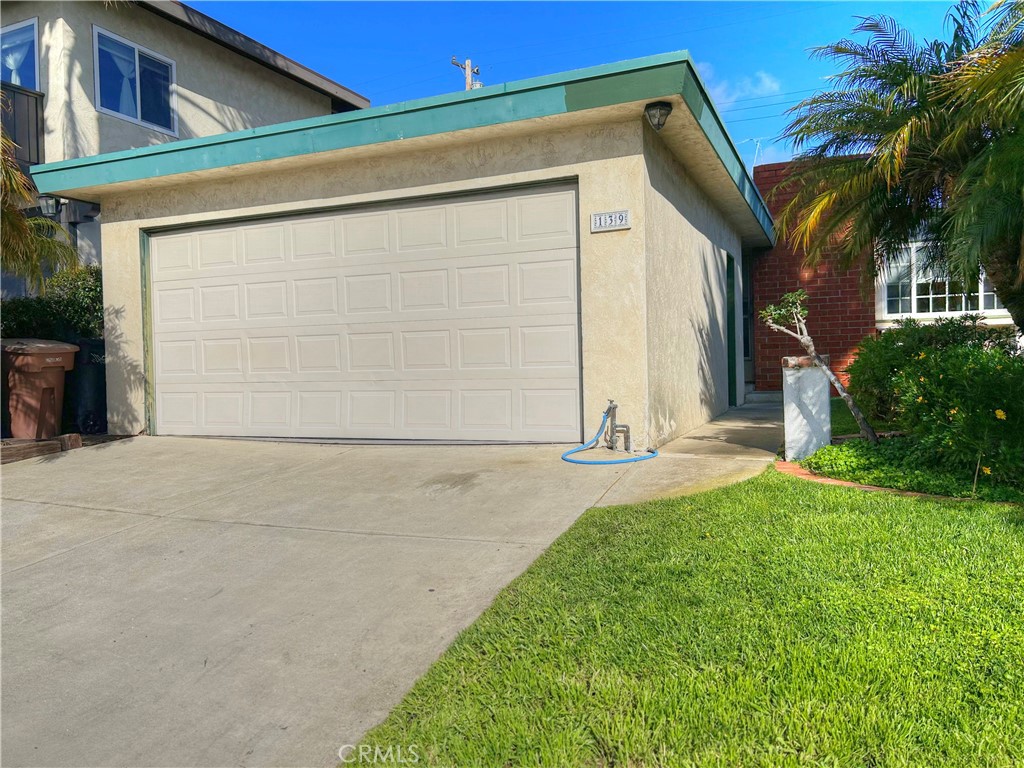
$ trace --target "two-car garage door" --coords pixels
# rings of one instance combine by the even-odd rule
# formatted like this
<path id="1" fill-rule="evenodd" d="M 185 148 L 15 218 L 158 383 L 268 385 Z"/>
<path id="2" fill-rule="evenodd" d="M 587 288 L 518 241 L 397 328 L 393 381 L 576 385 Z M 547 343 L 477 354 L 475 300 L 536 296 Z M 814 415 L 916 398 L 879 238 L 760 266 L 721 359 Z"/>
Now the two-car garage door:
<path id="1" fill-rule="evenodd" d="M 211 226 L 191 231 L 154 234 L 150 242 L 152 372 L 155 389 L 155 426 L 157 434 L 300 437 L 573 442 L 580 439 L 580 390 L 577 211 L 574 189 L 551 188 Z"/>

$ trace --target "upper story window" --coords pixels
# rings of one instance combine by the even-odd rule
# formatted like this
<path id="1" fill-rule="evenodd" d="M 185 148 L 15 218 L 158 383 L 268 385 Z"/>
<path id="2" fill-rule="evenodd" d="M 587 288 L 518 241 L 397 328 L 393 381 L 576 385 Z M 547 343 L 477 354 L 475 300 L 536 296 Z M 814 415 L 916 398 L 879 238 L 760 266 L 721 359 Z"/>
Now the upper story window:
<path id="1" fill-rule="evenodd" d="M 175 63 L 168 59 L 99 28 L 94 28 L 97 108 L 101 111 L 173 134 L 177 133 L 177 121 L 174 106 Z"/>
<path id="2" fill-rule="evenodd" d="M 966 285 L 929 267 L 927 263 L 927 244 L 916 243 L 908 247 L 902 257 L 890 264 L 878 289 L 878 318 L 895 319 L 906 317 L 932 318 L 968 313 L 990 313 L 994 315 L 1008 314 L 995 293 L 989 280 L 982 274 L 977 282 Z"/>
<path id="3" fill-rule="evenodd" d="M 3 27 L 0 31 L 0 68 L 2 68 L 2 81 L 31 90 L 38 90 L 37 22 L 35 18 Z"/>

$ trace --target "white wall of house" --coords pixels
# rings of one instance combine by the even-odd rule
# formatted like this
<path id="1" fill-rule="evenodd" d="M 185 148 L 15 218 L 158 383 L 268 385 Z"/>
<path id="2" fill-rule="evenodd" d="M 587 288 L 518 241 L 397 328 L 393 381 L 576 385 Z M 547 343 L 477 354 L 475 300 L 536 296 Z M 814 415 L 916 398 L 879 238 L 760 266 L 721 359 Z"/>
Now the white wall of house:
<path id="1" fill-rule="evenodd" d="M 74 2 L 15 2 L 4 3 L 3 25 L 33 18 L 38 19 L 39 88 L 45 95 L 45 162 L 50 162 L 226 132 L 331 113 L 330 98 L 150 12 L 128 3 Z M 155 129 L 97 109 L 95 66 L 94 26 L 174 62 L 176 83 L 173 89 L 177 115 L 177 133 Z"/>
<path id="2" fill-rule="evenodd" d="M 644 125 L 646 269 L 645 291 L 648 343 L 648 430 L 658 444 L 687 432 L 728 408 L 728 327 L 726 285 L 727 256 L 735 258 L 736 296 L 734 326 L 738 337 L 742 332 L 742 309 L 740 301 L 741 237 L 692 179 L 652 129 Z M 734 373 L 742 380 L 742 341 L 737 337 Z M 735 387 L 740 398 L 744 387 L 739 379 Z M 696 343 L 678 344 L 680 338 L 693 339 Z"/>
<path id="3" fill-rule="evenodd" d="M 131 3 L 77 2 L 15 2 L 4 2 L 2 24 L 5 28 L 34 19 L 36 24 L 37 90 L 45 94 L 43 152 L 46 163 L 279 123 L 331 113 L 331 98 Z M 105 32 L 174 63 L 173 106 L 175 131 L 163 130 L 98 109 L 96 73 L 96 29 Z M 99 220 L 69 225 L 77 238 L 82 264 L 100 263 L 102 256 Z M 3 297 L 26 295 L 25 281 L 4 274 L 2 290 Z"/>

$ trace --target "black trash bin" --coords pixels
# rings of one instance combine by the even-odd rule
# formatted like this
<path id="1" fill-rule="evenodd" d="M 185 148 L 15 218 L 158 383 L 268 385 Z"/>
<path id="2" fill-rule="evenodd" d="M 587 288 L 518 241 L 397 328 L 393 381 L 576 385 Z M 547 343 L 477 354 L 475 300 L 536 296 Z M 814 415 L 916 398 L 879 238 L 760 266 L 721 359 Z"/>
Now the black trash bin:
<path id="1" fill-rule="evenodd" d="M 79 350 L 76 354 L 75 367 L 68 375 L 65 403 L 64 423 L 72 426 L 74 431 L 84 434 L 101 434 L 107 432 L 107 408 L 105 378 L 105 344 L 103 339 L 77 339 Z"/>

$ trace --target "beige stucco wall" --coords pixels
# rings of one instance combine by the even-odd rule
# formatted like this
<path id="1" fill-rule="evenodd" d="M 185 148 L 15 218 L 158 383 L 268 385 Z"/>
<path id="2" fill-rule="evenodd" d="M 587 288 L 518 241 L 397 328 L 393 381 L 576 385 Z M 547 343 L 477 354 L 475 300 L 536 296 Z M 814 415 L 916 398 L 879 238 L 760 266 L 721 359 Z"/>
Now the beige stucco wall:
<path id="1" fill-rule="evenodd" d="M 539 131 L 492 141 L 468 141 L 465 133 L 450 135 L 446 143 L 435 142 L 429 151 L 409 151 L 394 145 L 379 148 L 374 155 L 330 162 L 294 173 L 249 173 L 103 198 L 104 292 L 107 309 L 107 366 L 110 431 L 136 434 L 145 428 L 144 338 L 140 230 L 236 217 L 378 202 L 420 195 L 436 195 L 555 180 L 578 179 L 580 207 L 580 256 L 584 423 L 588 436 L 596 430 L 608 397 L 621 403 L 620 420 L 637 426 L 645 424 L 647 375 L 644 211 L 645 171 L 641 122 L 632 122 Z M 631 230 L 590 235 L 589 213 L 624 208 L 633 210 L 634 224 Z M 646 443 L 641 429 L 635 437 L 640 448 Z"/>
<path id="2" fill-rule="evenodd" d="M 126 3 L 78 2 L 3 2 L 3 25 L 36 17 L 38 21 L 40 88 L 45 94 L 45 160 L 50 162 L 172 141 L 177 137 L 96 110 L 93 31 L 94 24 L 175 62 L 178 138 L 186 139 L 331 113 L 329 98 L 152 13 Z"/>
<path id="3" fill-rule="evenodd" d="M 334 154 L 311 166 L 309 157 L 285 171 L 287 160 L 204 173 L 196 179 L 165 179 L 158 185 L 103 198 L 104 289 L 108 315 L 108 398 L 112 431 L 134 434 L 145 429 L 144 309 L 139 234 L 148 229 L 211 222 L 236 217 L 286 213 L 570 179 L 578 182 L 584 423 L 586 437 L 593 434 L 609 397 L 620 403 L 619 420 L 633 426 L 636 447 L 653 447 L 695 427 L 726 409 L 728 402 L 726 319 L 726 254 L 736 257 L 737 293 L 742 267 L 740 236 L 644 122 L 638 118 L 606 124 L 559 126 L 542 121 L 508 127 L 501 138 L 478 139 L 481 131 L 470 131 Z M 625 208 L 632 212 L 633 224 L 629 230 L 591 234 L 590 213 Z M 742 347 L 737 343 L 737 379 L 742 379 Z M 740 303 L 736 302 L 736 328 L 741 328 Z"/>
<path id="4" fill-rule="evenodd" d="M 651 128 L 644 126 L 645 175 L 646 320 L 648 343 L 648 431 L 651 441 L 659 445 L 696 427 L 728 408 L 728 384 L 726 278 L 727 253 L 735 257 L 737 298 L 740 294 L 741 242 L 737 232 L 701 191 Z M 737 395 L 742 398 L 742 346 L 737 339 Z M 736 329 L 742 329 L 742 307 L 736 300 Z"/>

